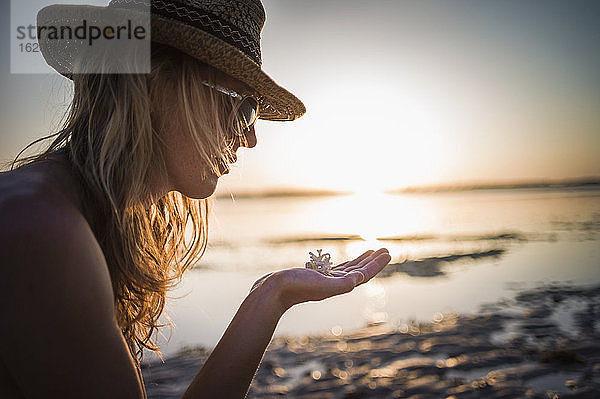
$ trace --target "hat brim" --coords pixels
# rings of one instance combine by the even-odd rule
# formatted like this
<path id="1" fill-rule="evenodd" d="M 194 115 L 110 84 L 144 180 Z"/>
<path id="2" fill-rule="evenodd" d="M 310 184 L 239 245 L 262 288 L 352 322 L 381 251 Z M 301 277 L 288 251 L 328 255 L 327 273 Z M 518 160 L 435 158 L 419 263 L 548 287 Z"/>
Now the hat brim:
<path id="1" fill-rule="evenodd" d="M 301 117 L 306 111 L 304 104 L 294 95 L 279 85 L 268 75 L 249 57 L 233 46 L 201 30 L 178 21 L 168 19 L 152 13 L 151 20 L 151 41 L 167 45 L 177 49 L 216 68 L 251 87 L 261 98 L 260 119 L 275 121 L 290 121 Z M 70 20 L 81 20 L 85 19 L 95 21 L 114 18 L 115 13 L 119 13 L 121 17 L 126 14 L 141 15 L 142 11 L 112 7 L 62 5 L 52 5 L 44 8 L 38 12 L 37 20 L 38 26 L 48 26 L 52 24 L 66 23 Z M 75 41 L 62 41 L 60 46 L 54 45 L 47 35 L 41 34 L 38 39 L 43 57 L 50 66 L 66 77 L 72 77 L 73 63 L 77 56 L 78 47 Z"/>

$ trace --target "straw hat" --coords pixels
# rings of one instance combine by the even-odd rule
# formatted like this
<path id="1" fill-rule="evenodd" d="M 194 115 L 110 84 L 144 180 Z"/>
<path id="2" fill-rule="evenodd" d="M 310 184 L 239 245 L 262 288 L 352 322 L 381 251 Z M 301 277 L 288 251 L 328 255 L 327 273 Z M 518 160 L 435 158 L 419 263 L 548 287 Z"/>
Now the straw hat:
<path id="1" fill-rule="evenodd" d="M 107 7 L 80 5 L 52 5 L 44 8 L 38 12 L 37 20 L 38 26 L 57 26 L 76 20 L 101 21 L 128 14 L 141 16 L 144 8 L 151 11 L 151 41 L 173 47 L 214 67 L 243 82 L 256 91 L 261 106 L 260 119 L 282 121 L 293 120 L 303 115 L 306 111 L 302 102 L 291 93 L 274 82 L 262 69 L 260 34 L 265 22 L 265 12 L 260 0 L 152 0 L 151 4 L 146 0 L 112 0 Z M 61 74 L 70 77 L 78 50 L 76 43 L 63 41 L 59 44 L 49 36 L 49 31 L 41 31 L 38 39 L 41 51 L 47 63 Z"/>

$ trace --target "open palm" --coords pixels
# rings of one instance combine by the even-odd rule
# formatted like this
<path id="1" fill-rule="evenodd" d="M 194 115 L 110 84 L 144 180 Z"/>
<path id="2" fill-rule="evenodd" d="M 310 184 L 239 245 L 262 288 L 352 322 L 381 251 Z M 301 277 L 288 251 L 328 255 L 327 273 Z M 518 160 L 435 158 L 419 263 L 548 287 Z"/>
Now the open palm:
<path id="1" fill-rule="evenodd" d="M 376 251 L 369 250 L 353 260 L 345 262 L 333 267 L 329 276 L 308 268 L 292 268 L 270 273 L 257 280 L 253 286 L 252 290 L 263 284 L 267 279 L 274 280 L 280 291 L 281 298 L 286 308 L 302 302 L 322 300 L 337 295 L 352 291 L 356 286 L 366 283 L 383 269 L 391 259 L 387 249 L 382 248 Z"/>

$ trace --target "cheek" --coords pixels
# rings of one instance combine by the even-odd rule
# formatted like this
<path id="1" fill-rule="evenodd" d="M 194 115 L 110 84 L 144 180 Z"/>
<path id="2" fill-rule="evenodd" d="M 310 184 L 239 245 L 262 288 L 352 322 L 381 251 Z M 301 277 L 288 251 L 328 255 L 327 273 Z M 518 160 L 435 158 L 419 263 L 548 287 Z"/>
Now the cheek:
<path id="1" fill-rule="evenodd" d="M 170 183 L 171 188 L 178 191 L 191 198 L 205 198 L 209 196 L 214 192 L 217 182 L 217 178 L 211 170 L 204 162 L 198 153 L 194 144 L 190 138 L 183 134 L 171 133 L 164 144 L 164 149 Z"/>

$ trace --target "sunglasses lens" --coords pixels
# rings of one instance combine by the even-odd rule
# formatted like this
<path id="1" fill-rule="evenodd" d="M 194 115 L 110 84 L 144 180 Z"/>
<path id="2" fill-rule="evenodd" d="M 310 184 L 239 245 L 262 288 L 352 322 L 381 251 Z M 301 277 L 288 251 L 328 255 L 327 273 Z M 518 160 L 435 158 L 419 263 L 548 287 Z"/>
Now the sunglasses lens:
<path id="1" fill-rule="evenodd" d="M 255 122 L 257 118 L 258 114 L 258 103 L 254 98 L 250 97 L 246 97 L 240 105 L 238 112 L 238 117 L 237 124 L 241 131 L 246 130 L 250 128 Z"/>

